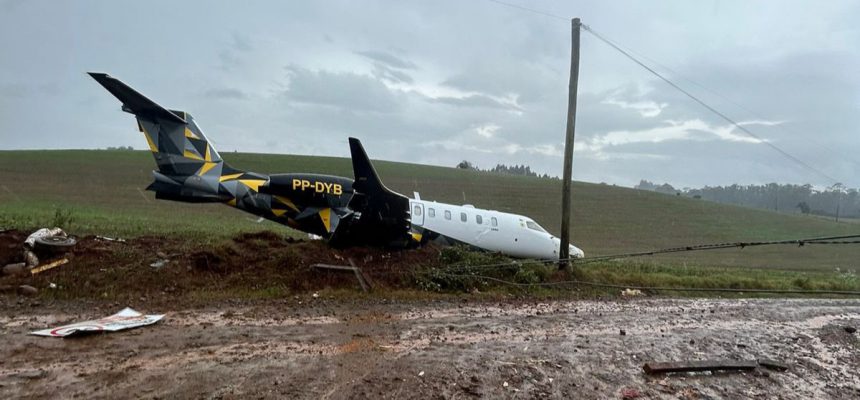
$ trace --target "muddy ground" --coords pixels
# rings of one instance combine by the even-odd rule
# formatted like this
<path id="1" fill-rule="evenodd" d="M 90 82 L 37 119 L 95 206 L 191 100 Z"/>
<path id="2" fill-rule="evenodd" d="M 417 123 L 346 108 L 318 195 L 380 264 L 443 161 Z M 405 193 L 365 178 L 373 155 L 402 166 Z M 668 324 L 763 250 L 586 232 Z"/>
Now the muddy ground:
<path id="1" fill-rule="evenodd" d="M 28 336 L 27 331 L 102 316 L 116 310 L 90 308 L 71 303 L 31 306 L 5 298 L 0 319 L 0 398 L 368 398 L 622 398 L 624 394 L 637 394 L 644 398 L 752 398 L 795 399 L 860 397 L 860 341 L 857 333 L 848 333 L 843 327 L 860 325 L 860 302 L 841 300 L 690 300 L 650 299 L 501 304 L 445 302 L 391 303 L 384 301 L 350 303 L 306 296 L 296 299 L 184 309 L 180 306 L 139 311 L 168 314 L 158 325 L 123 332 L 68 339 Z M 771 358 L 790 364 L 789 372 L 761 370 L 746 373 L 684 374 L 649 376 L 642 372 L 643 361 L 697 360 L 714 358 L 739 359 Z"/>
<path id="2" fill-rule="evenodd" d="M 226 242 L 202 246 L 177 239 L 142 237 L 123 243 L 91 237 L 82 238 L 65 265 L 36 275 L 0 276 L 0 318 L 0 398 L 511 398 L 693 398 L 860 398 L 860 335 L 844 328 L 860 328 L 860 300 L 791 299 L 745 300 L 636 298 L 595 301 L 525 299 L 515 293 L 430 295 L 419 291 L 409 271 L 440 264 L 440 250 L 394 251 L 359 249 L 334 250 L 319 242 L 287 240 L 269 232 L 242 235 Z M 127 306 L 146 313 L 168 314 L 161 323 L 135 330 L 67 339 L 27 336 L 33 330 L 107 316 Z M 771 358 L 791 365 L 788 371 L 729 372 L 648 376 L 641 369 L 645 361 Z M 376 288 L 372 294 L 360 295 L 353 276 L 312 271 L 311 263 L 343 264 L 350 258 L 363 269 Z M 22 260 L 21 243 L 28 232 L 0 232 L 0 265 Z M 14 293 L 21 284 L 33 285 L 39 292 L 30 298 Z M 171 260 L 158 268 L 149 264 L 165 259 Z"/>

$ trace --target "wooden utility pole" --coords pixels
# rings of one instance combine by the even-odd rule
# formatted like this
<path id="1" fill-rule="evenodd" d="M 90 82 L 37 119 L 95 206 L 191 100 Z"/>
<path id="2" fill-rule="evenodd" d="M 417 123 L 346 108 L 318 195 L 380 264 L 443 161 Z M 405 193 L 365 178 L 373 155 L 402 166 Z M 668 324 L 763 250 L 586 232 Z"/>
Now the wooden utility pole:
<path id="1" fill-rule="evenodd" d="M 565 146 L 562 197 L 562 219 L 559 256 L 559 269 L 566 269 L 568 265 L 570 237 L 570 214 L 571 192 L 573 147 L 574 142 L 576 111 L 579 68 L 580 36 L 581 23 L 579 18 L 573 18 L 572 23 L 572 38 L 568 109 Z"/>

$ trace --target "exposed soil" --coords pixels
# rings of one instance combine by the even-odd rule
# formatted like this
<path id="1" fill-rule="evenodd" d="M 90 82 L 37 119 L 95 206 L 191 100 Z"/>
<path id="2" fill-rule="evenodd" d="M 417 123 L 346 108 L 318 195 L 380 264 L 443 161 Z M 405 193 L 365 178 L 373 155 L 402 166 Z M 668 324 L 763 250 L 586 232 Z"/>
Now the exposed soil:
<path id="1" fill-rule="evenodd" d="M 825 398 L 847 399 L 860 397 L 860 339 L 843 327 L 860 325 L 860 302 L 829 300 L 656 300 L 481 304 L 460 304 L 456 302 L 425 302 L 405 304 L 345 303 L 301 295 L 300 302 L 268 302 L 251 305 L 226 304 L 190 310 L 179 307 L 139 310 L 169 313 L 160 324 L 129 331 L 70 339 L 41 338 L 25 334 L 32 330 L 109 314 L 72 303 L 22 308 L 6 300 L 0 320 L 0 397 L 7 398 L 371 398 L 622 398 L 624 394 L 639 394 L 644 398 L 763 398 L 796 399 Z M 647 376 L 641 369 L 645 361 L 716 359 L 774 359 L 790 364 L 790 371 L 730 372 Z"/>
<path id="2" fill-rule="evenodd" d="M 42 290 L 40 297 L 44 299 L 104 300 L 138 306 L 174 305 L 178 301 L 188 305 L 205 305 L 214 298 L 235 297 L 249 298 L 276 297 L 284 294 L 325 289 L 345 289 L 360 288 L 357 279 L 350 273 L 313 270 L 312 264 L 349 265 L 349 260 L 359 267 L 373 286 L 380 289 L 399 289 L 413 286 L 411 272 L 416 268 L 436 265 L 439 261 L 439 249 L 431 247 L 409 250 L 396 250 L 359 248 L 335 249 L 320 241 L 305 241 L 282 237 L 272 232 L 264 231 L 239 235 L 232 240 L 204 246 L 180 239 L 145 236 L 122 242 L 91 236 L 79 238 L 77 246 L 70 253 L 63 255 L 39 255 L 42 263 L 61 257 L 70 258 L 69 264 L 31 276 L 0 276 L 0 286 L 13 287 L 26 284 Z M 29 233 L 14 230 L 0 234 L 0 267 L 9 263 L 22 261 L 23 241 Z M 48 289 L 53 283 L 58 289 Z"/>
<path id="3" fill-rule="evenodd" d="M 479 300 L 449 296 L 442 300 L 389 301 L 382 292 L 365 298 L 316 295 L 317 289 L 358 287 L 351 275 L 311 272 L 311 263 L 343 264 L 351 257 L 380 288 L 406 288 L 409 268 L 438 261 L 438 249 L 398 252 L 361 249 L 335 250 L 315 241 L 291 242 L 270 233 L 257 233 L 201 249 L 178 240 L 145 237 L 122 243 L 82 237 L 69 264 L 33 276 L 0 278 L 0 285 L 30 284 L 41 290 L 36 297 L 20 297 L 13 293 L 0 294 L 0 398 L 474 398 L 668 398 L 764 398 L 795 399 L 860 397 L 860 334 L 845 327 L 860 328 L 860 300 L 783 299 L 749 300 L 636 298 L 606 301 Z M 167 313 L 162 323 L 133 330 L 67 339 L 27 336 L 30 331 L 110 315 L 127 305 L 146 313 Z M 789 371 L 728 372 L 647 376 L 641 369 L 646 361 L 771 358 L 791 365 Z M 0 233 L 0 264 L 18 260 L 25 232 Z M 283 286 L 284 292 L 267 299 L 237 300 L 217 293 L 267 290 Z M 159 259 L 171 260 L 159 269 L 148 266 Z"/>

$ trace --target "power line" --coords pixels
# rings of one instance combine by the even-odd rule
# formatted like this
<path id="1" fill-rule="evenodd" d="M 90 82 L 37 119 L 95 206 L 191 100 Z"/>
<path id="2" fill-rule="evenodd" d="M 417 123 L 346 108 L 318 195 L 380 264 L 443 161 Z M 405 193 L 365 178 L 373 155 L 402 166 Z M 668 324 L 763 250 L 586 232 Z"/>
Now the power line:
<path id="1" fill-rule="evenodd" d="M 443 273 L 438 273 L 449 277 L 480 279 L 492 281 L 515 287 L 546 287 L 576 285 L 618 289 L 629 289 L 653 291 L 675 291 L 698 292 L 715 292 L 748 293 L 791 294 L 826 295 L 837 295 L 860 296 L 860 291 L 820 290 L 769 289 L 713 288 L 689 287 L 665 287 L 643 286 L 621 285 L 579 280 L 569 280 L 553 282 L 531 283 L 519 283 L 493 277 L 478 275 L 474 275 Z"/>
<path id="2" fill-rule="evenodd" d="M 612 40 L 615 45 L 631 54 L 635 55 L 649 62 L 653 65 L 662 69 L 676 77 L 691 84 L 706 92 L 711 94 L 728 103 L 740 110 L 759 120 L 769 120 L 769 118 L 764 116 L 760 113 L 745 106 L 725 95 L 694 80 L 656 60 L 625 46 L 621 45 L 616 41 Z M 813 140 L 806 141 L 812 144 L 831 155 L 838 158 L 847 163 L 856 165 L 860 165 L 857 161 L 840 154 L 831 148 Z M 792 133 L 798 136 L 796 131 L 785 127 L 780 124 L 778 129 L 782 131 Z"/>
<path id="3" fill-rule="evenodd" d="M 762 138 L 749 130 L 742 125 L 689 92 L 647 65 L 611 41 L 596 32 L 589 25 L 582 24 L 582 28 L 598 39 L 611 47 L 643 68 L 713 113 L 728 122 L 747 135 L 756 139 L 811 172 L 823 177 L 832 183 L 840 182 L 838 180 L 815 168 L 807 163 L 770 142 Z"/>
<path id="4" fill-rule="evenodd" d="M 632 51 L 627 51 L 617 44 L 594 31 L 589 25 L 581 24 L 582 28 L 636 63 L 674 88 L 721 118 L 725 120 L 747 135 L 756 139 L 807 170 L 826 179 L 832 183 L 837 183 L 839 180 L 827 174 L 752 132 L 739 123 L 679 86 L 632 55 Z M 497 0 L 486 0 L 500 5 L 548 17 L 570 22 L 571 18 L 520 5 Z M 722 95 L 690 80 L 682 77 L 682 78 L 718 96 L 751 114 L 756 114 Z M 651 62 L 671 72 L 671 69 L 651 60 Z"/>
<path id="5" fill-rule="evenodd" d="M 860 244 L 860 240 L 850 241 L 846 239 L 860 239 L 860 234 L 806 238 L 772 241 L 728 242 L 671 247 L 647 251 L 615 254 L 582 258 L 572 258 L 566 259 L 575 265 L 629 258 L 683 252 L 755 247 L 777 245 L 795 245 L 799 246 L 810 245 L 831 245 Z M 512 266 L 518 266 L 517 262 L 506 262 L 470 265 L 468 264 L 447 266 L 448 270 L 463 269 L 482 269 Z M 535 259 L 521 262 L 525 263 L 542 263 L 557 262 L 559 259 Z"/>
<path id="6" fill-rule="evenodd" d="M 486 0 L 494 3 L 512 8 L 518 9 L 524 11 L 530 12 L 535 14 L 566 21 L 570 21 L 572 19 L 569 17 L 563 16 L 531 8 L 520 5 L 497 0 Z"/>

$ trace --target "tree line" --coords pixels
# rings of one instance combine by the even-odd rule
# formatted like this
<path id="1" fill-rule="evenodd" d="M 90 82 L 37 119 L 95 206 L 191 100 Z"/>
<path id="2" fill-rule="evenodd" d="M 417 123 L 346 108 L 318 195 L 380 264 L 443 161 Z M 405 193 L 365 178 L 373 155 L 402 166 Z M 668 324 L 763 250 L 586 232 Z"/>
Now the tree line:
<path id="1" fill-rule="evenodd" d="M 815 189 L 812 185 L 782 184 L 772 183 L 761 185 L 753 185 L 707 186 L 703 188 L 686 188 L 678 189 L 667 183 L 661 184 L 656 184 L 643 179 L 633 188 L 679 196 L 683 196 L 723 203 L 773 210 L 781 212 L 811 214 L 837 218 L 842 217 L 860 218 L 860 190 L 838 183 L 824 189 Z"/>
<path id="2" fill-rule="evenodd" d="M 531 170 L 530 166 L 524 165 L 514 165 L 508 166 L 504 164 L 498 164 L 494 167 L 486 170 L 478 168 L 477 166 L 466 160 L 464 160 L 457 164 L 456 168 L 463 169 L 486 172 L 492 172 L 505 174 L 544 178 L 556 178 L 550 176 L 547 174 L 539 174 Z"/>

